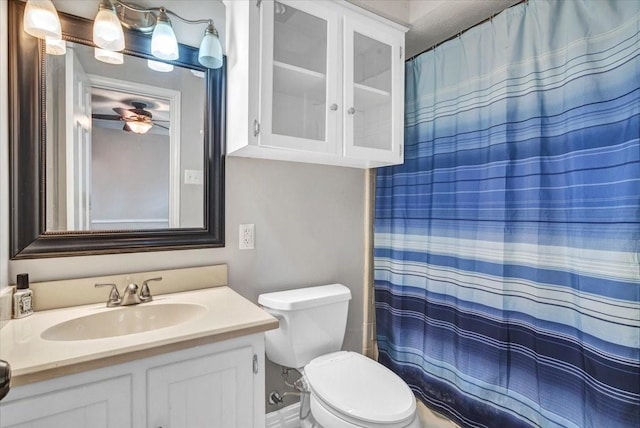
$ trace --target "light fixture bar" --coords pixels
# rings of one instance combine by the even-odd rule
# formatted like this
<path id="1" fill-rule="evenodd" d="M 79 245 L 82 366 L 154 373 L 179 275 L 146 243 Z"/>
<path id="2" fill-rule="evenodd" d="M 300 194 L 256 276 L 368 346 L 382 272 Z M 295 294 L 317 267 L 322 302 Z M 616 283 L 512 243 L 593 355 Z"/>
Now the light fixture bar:
<path id="1" fill-rule="evenodd" d="M 200 64 L 208 68 L 220 68 L 223 63 L 222 47 L 220 42 L 218 33 L 212 19 L 197 19 L 193 20 L 185 18 L 174 12 L 164 7 L 143 7 L 118 0 L 112 0 L 116 7 L 121 7 L 123 10 L 118 16 L 125 27 L 146 33 L 152 32 L 152 55 L 163 60 L 177 60 L 179 55 L 176 38 L 168 15 L 188 24 L 207 24 L 200 46 L 198 57 Z M 145 15 L 136 19 L 126 16 L 124 9 Z"/>
<path id="2" fill-rule="evenodd" d="M 212 69 L 220 68 L 223 64 L 223 55 L 218 33 L 212 19 L 187 19 L 164 7 L 157 7 L 145 8 L 119 0 L 101 0 L 93 27 L 93 41 L 97 47 L 107 51 L 119 52 L 125 49 L 123 26 L 145 33 L 152 32 L 151 45 L 151 52 L 155 57 L 167 61 L 177 60 L 179 56 L 178 43 L 168 15 L 174 17 L 187 24 L 207 24 L 200 45 L 198 55 L 198 60 L 204 67 Z M 65 54 L 64 45 L 60 45 L 61 35 L 61 27 L 55 7 L 51 0 L 28 0 L 23 18 L 25 32 L 48 41 L 48 52 L 52 54 Z M 117 8 L 131 11 L 145 15 L 135 20 L 124 13 L 118 15 Z M 112 58 L 101 59 L 117 64 Z"/>

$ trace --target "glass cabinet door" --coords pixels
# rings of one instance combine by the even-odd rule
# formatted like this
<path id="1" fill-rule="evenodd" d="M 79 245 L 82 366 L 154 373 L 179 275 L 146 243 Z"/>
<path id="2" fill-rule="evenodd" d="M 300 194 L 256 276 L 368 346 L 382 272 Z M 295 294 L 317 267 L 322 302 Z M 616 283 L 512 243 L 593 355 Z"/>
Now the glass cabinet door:
<path id="1" fill-rule="evenodd" d="M 337 14 L 318 5 L 316 1 L 265 1 L 261 4 L 263 32 L 262 49 L 260 145 L 330 153 L 335 153 L 337 145 L 340 108 L 338 104 L 337 57 L 338 36 L 337 27 Z"/>
<path id="2" fill-rule="evenodd" d="M 345 49 L 344 93 L 346 114 L 344 120 L 344 149 L 347 156 L 366 158 L 375 161 L 401 161 L 401 134 L 404 118 L 403 79 L 400 73 L 404 72 L 404 60 L 401 49 L 403 42 L 396 34 L 377 30 L 373 33 L 370 28 L 355 20 L 346 20 L 344 29 Z"/>

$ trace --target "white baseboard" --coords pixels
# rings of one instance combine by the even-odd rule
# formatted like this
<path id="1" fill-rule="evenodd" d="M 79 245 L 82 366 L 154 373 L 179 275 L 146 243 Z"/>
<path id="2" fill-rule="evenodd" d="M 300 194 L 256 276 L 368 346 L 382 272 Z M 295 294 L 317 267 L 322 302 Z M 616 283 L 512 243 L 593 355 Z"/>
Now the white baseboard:
<path id="1" fill-rule="evenodd" d="M 300 408 L 300 403 L 295 403 L 277 411 L 271 412 L 266 414 L 266 428 L 300 428 L 299 410 Z"/>

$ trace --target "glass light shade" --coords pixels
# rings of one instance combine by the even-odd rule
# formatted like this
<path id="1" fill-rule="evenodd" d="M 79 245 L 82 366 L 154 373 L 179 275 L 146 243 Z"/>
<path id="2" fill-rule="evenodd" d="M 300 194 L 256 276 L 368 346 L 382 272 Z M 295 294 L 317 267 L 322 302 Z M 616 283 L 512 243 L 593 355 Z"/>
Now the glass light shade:
<path id="1" fill-rule="evenodd" d="M 201 42 L 199 50 L 198 59 L 200 63 L 207 68 L 216 69 L 221 67 L 223 63 L 222 54 L 222 49 L 220 41 L 216 32 L 212 32 L 207 30 Z"/>
<path id="2" fill-rule="evenodd" d="M 28 0 L 25 9 L 23 17 L 23 24 L 25 32 L 33 36 L 43 39 L 49 37 L 53 40 L 60 40 L 62 36 L 61 33 L 61 24 L 56 10 L 51 0 Z"/>
<path id="3" fill-rule="evenodd" d="M 169 72 L 173 71 L 174 67 L 172 64 L 170 64 L 163 62 L 151 60 L 147 60 L 147 64 L 149 68 L 155 71 L 162 72 Z"/>
<path id="4" fill-rule="evenodd" d="M 121 24 L 114 11 L 111 9 L 106 8 L 101 5 L 100 9 L 94 21 L 93 30 L 93 42 L 99 47 L 106 50 L 115 51 L 121 51 L 125 48 L 124 33 Z"/>
<path id="5" fill-rule="evenodd" d="M 115 52 L 98 48 L 94 48 L 94 58 L 102 62 L 115 65 L 119 65 L 124 63 L 124 58 L 123 54 L 119 52 Z"/>
<path id="6" fill-rule="evenodd" d="M 177 40 L 168 18 L 165 20 L 158 19 L 152 35 L 151 44 L 151 53 L 156 57 L 165 60 L 175 60 L 179 58 Z"/>
<path id="7" fill-rule="evenodd" d="M 66 55 L 66 41 L 61 39 L 53 39 L 49 37 L 45 37 L 46 47 L 46 53 L 52 55 Z"/>
<path id="8" fill-rule="evenodd" d="M 152 124 L 148 122 L 136 121 L 130 121 L 125 124 L 125 125 L 123 129 L 129 131 L 133 132 L 137 134 L 144 134 L 148 132 L 151 128 Z"/>

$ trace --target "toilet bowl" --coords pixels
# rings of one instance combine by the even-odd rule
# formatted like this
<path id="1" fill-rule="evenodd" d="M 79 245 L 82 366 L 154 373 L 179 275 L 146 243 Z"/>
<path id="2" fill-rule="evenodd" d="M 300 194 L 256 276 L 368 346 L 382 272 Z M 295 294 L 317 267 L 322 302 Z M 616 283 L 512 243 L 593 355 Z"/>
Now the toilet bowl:
<path id="1" fill-rule="evenodd" d="M 354 352 L 340 351 L 346 327 L 348 305 L 351 295 L 348 288 L 339 284 L 297 289 L 260 295 L 258 301 L 263 308 L 280 320 L 279 329 L 265 332 L 266 358 L 285 367 L 296 368 L 302 373 L 307 390 L 301 401 L 301 407 L 310 409 L 309 415 L 304 412 L 301 418 L 302 428 L 320 427 L 325 428 L 419 428 L 415 397 L 405 382 L 392 371 L 373 360 Z"/>
<path id="2" fill-rule="evenodd" d="M 341 428 L 363 427 L 372 428 L 409 428 L 420 427 L 416 414 L 416 401 L 410 389 L 396 374 L 373 360 L 354 352 L 340 351 L 315 358 L 304 369 L 305 378 L 311 394 L 310 400 L 311 412 L 315 420 L 324 427 Z"/>

